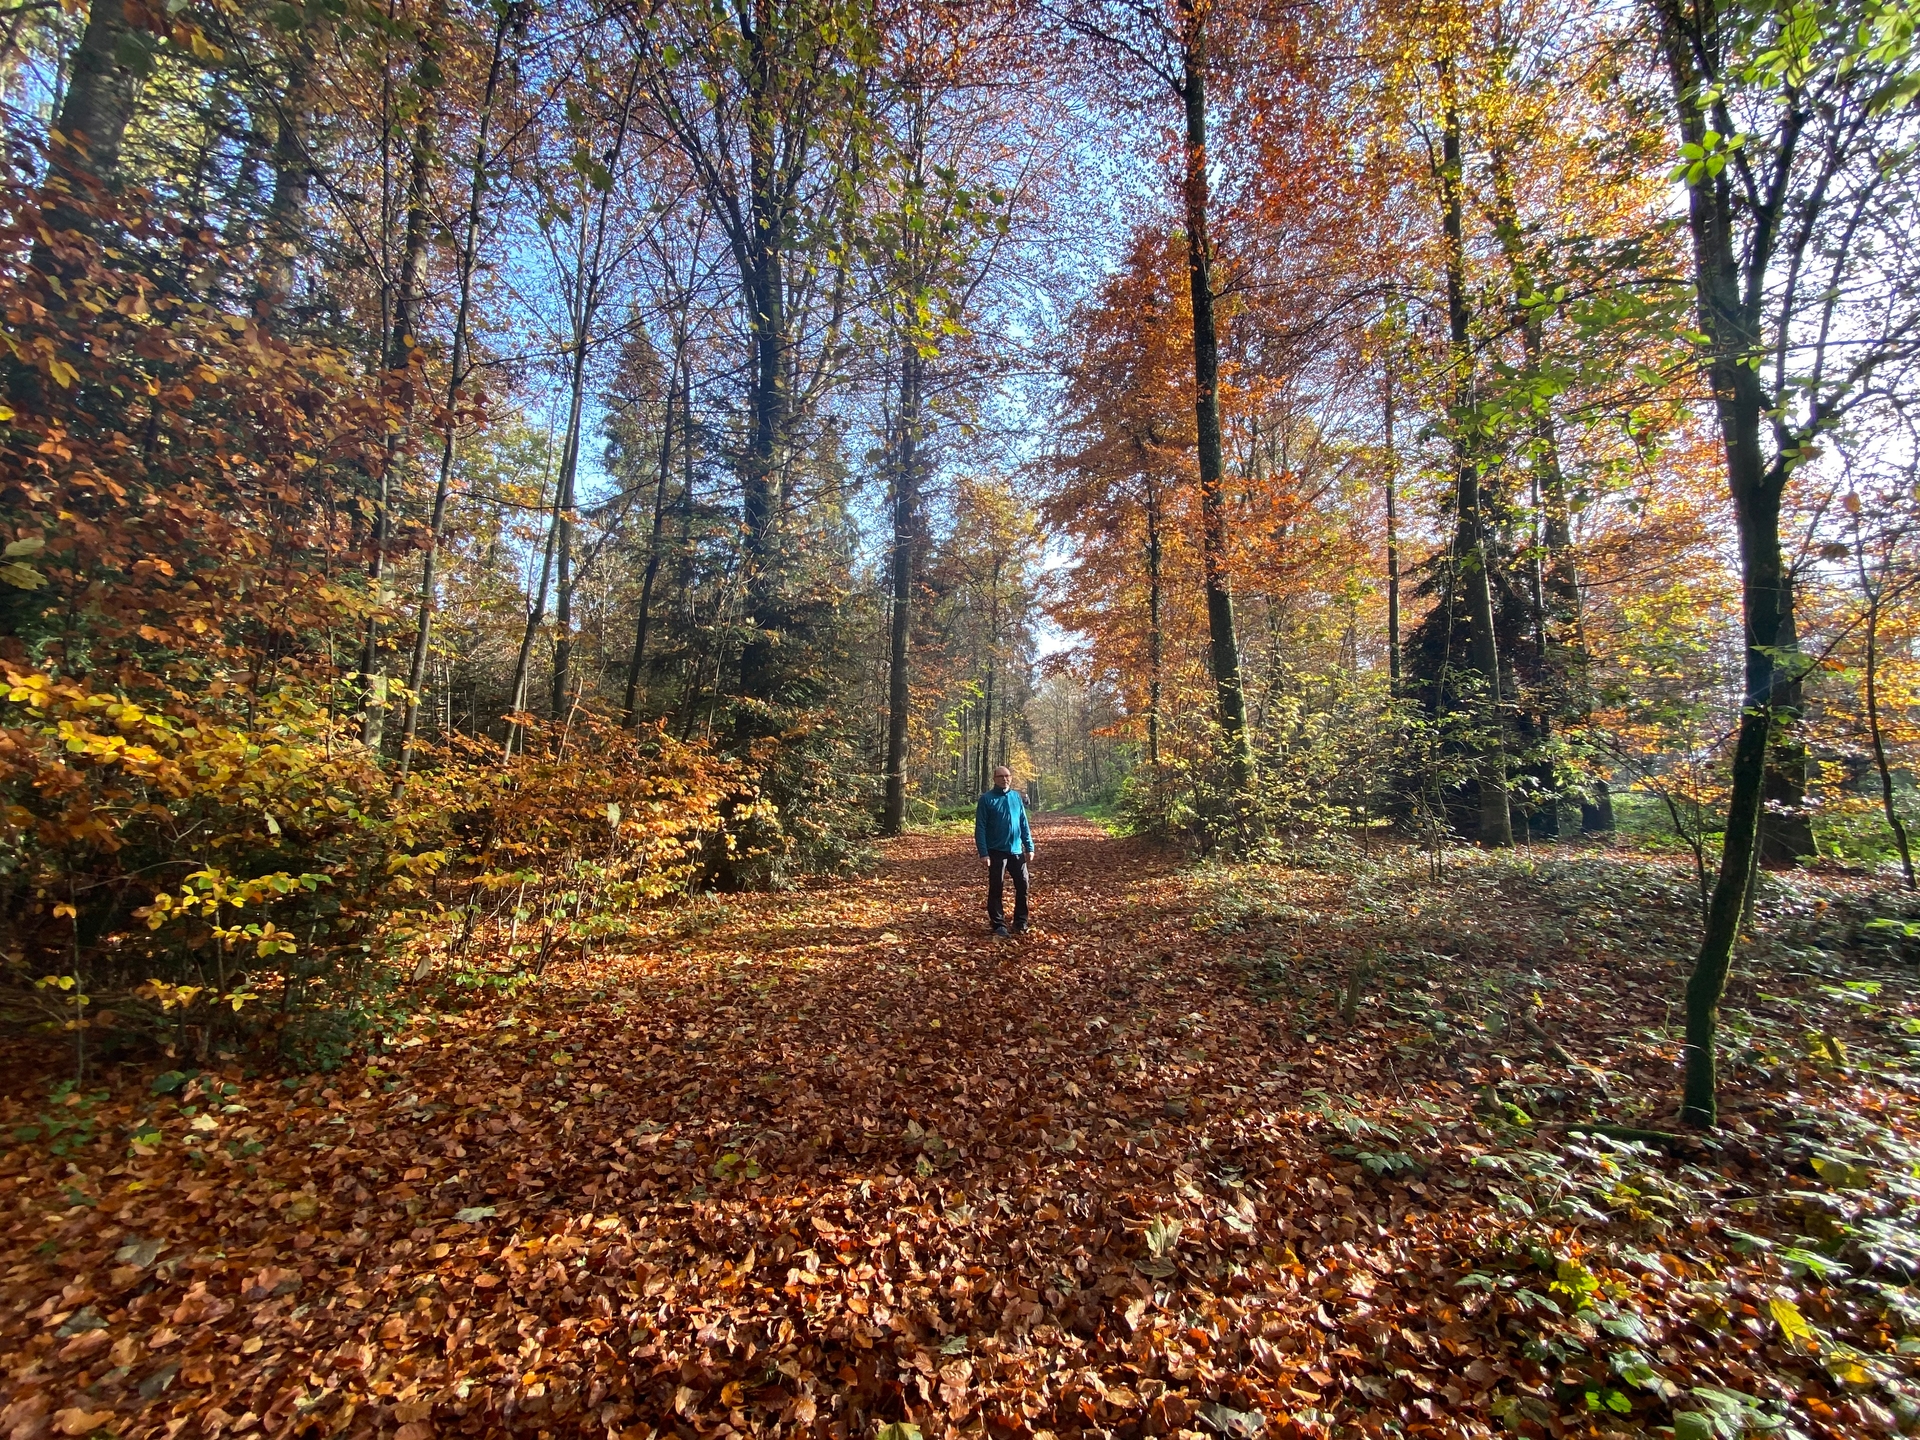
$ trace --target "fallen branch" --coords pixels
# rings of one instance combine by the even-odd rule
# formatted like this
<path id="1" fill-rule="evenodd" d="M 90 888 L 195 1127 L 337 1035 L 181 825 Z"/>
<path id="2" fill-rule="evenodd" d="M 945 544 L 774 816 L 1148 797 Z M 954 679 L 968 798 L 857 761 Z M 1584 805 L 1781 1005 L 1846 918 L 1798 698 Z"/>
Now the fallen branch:
<path id="1" fill-rule="evenodd" d="M 1576 1059 L 1535 1020 L 1523 1010 L 1515 1009 L 1514 1016 L 1528 1035 L 1541 1043 L 1551 1057 L 1563 1064 L 1570 1066 L 1577 1065 Z"/>

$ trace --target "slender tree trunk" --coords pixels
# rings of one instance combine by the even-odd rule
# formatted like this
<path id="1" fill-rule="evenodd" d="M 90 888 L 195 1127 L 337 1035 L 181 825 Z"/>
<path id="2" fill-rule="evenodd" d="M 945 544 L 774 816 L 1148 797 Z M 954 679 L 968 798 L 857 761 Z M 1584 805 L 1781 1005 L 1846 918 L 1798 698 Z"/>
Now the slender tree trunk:
<path id="1" fill-rule="evenodd" d="M 399 376 L 400 425 L 385 438 L 385 462 L 377 481 L 368 573 L 375 607 L 367 619 L 359 667 L 364 703 L 361 738 L 370 749 L 380 750 L 386 710 L 387 684 L 380 652 L 379 609 L 383 604 L 392 505 L 405 463 L 417 394 L 412 359 L 425 284 L 432 181 L 437 129 L 438 51 L 445 9 L 443 0 L 434 6 L 421 37 L 421 55 L 415 72 L 416 112 L 409 158 L 406 198 L 406 222 L 394 307 L 383 360 L 387 373 Z"/>
<path id="2" fill-rule="evenodd" d="M 1871 744 L 1880 785 L 1884 812 L 1895 839 L 1902 863 L 1905 885 L 1910 890 L 1918 889 L 1907 829 L 1896 808 L 1894 783 L 1885 748 L 1878 707 L 1878 655 L 1877 634 L 1880 615 L 1880 598 L 1878 593 L 1870 593 L 1866 632 L 1866 661 L 1865 670 L 1866 700 Z"/>
<path id="3" fill-rule="evenodd" d="M 1701 946 L 1686 992 L 1686 1047 L 1682 1118 L 1692 1125 L 1711 1126 L 1717 1122 L 1717 1014 L 1758 860 L 1758 842 L 1776 671 L 1773 646 L 1760 639 L 1779 634 L 1785 577 L 1778 541 L 1778 495 L 1763 483 L 1736 498 L 1744 576 L 1745 660 L 1745 701 L 1732 765 L 1731 788 L 1720 866 L 1715 880 Z M 1738 429 L 1746 407 L 1737 402 L 1722 406 L 1723 420 L 1732 419 Z M 1759 411 L 1752 410 L 1752 455 L 1758 461 Z M 1729 468 L 1745 462 L 1733 456 L 1737 444 L 1728 438 Z"/>
<path id="4" fill-rule="evenodd" d="M 991 745 L 994 731 L 993 712 L 995 681 L 995 666 L 989 661 L 985 679 L 981 716 L 979 757 L 975 790 L 982 793 L 990 787 L 991 759 Z"/>
<path id="5" fill-rule="evenodd" d="M 569 382 L 569 409 L 553 513 L 552 542 L 554 553 L 555 637 L 548 697 L 548 717 L 559 720 L 566 713 L 570 670 L 572 621 L 571 606 L 573 580 L 572 561 L 573 516 L 584 404 L 586 337 L 576 326 L 573 362 Z"/>
<path id="6" fill-rule="evenodd" d="M 1254 758 L 1247 718 L 1229 575 L 1223 448 L 1219 405 L 1217 328 L 1214 313 L 1207 163 L 1205 0 L 1179 0 L 1182 25 L 1182 97 L 1185 115 L 1184 195 L 1193 332 L 1198 463 L 1203 517 L 1203 551 L 1211 662 L 1219 715 L 1234 792 L 1244 802 L 1251 799 L 1254 780 Z"/>
<path id="7" fill-rule="evenodd" d="M 754 710 L 777 702 L 780 688 L 774 673 L 779 624 L 774 526 L 781 500 L 781 449 L 788 423 L 788 320 L 782 250 L 786 215 L 781 196 L 776 138 L 778 98 L 770 91 L 778 63 L 771 54 L 773 17 L 766 0 L 756 0 L 756 21 L 748 36 L 753 92 L 746 98 L 750 232 L 746 237 L 742 282 L 747 303 L 750 359 L 748 445 L 742 469 L 742 550 L 748 635 L 741 652 L 737 741 L 747 743 L 766 728 Z"/>
<path id="8" fill-rule="evenodd" d="M 613 186 L 606 186 L 583 229 L 577 253 L 576 283 L 580 292 L 573 320 L 573 344 L 567 441 L 564 449 L 558 503 L 555 624 L 556 634 L 548 713 L 556 720 L 566 716 L 571 708 L 573 632 L 572 606 L 578 575 L 573 560 L 574 511 L 577 497 L 577 476 L 584 439 L 582 431 L 587 365 L 601 295 L 603 258 Z M 624 145 L 639 73 L 637 61 L 623 99 L 608 164 L 617 164 Z"/>
<path id="9" fill-rule="evenodd" d="M 1738 532 L 1743 573 L 1744 665 L 1743 711 L 1735 746 L 1721 857 L 1694 968 L 1686 990 L 1686 1047 L 1681 1116 L 1689 1124 L 1712 1127 L 1717 1121 L 1717 1018 L 1757 861 L 1767 766 L 1783 669 L 1797 671 L 1789 577 L 1781 550 L 1778 525 L 1787 472 L 1763 459 L 1762 430 L 1767 405 L 1759 377 L 1746 359 L 1762 350 L 1759 315 L 1767 295 L 1757 283 L 1743 296 L 1743 268 L 1729 173 L 1690 186 L 1688 224 L 1692 245 L 1697 309 Z M 1657 0 L 1656 8 L 1683 141 L 1700 145 L 1707 127 L 1698 97 L 1705 80 L 1696 67 L 1701 47 L 1694 13 L 1672 0 Z M 1765 275 L 1771 255 L 1762 252 L 1745 257 L 1755 275 Z"/>
<path id="10" fill-rule="evenodd" d="M 661 559 L 661 544 L 672 456 L 672 436 L 674 421 L 675 384 L 669 382 L 646 562 L 635 630 L 635 639 L 629 661 L 623 703 L 624 727 L 631 730 L 638 724 L 638 693 L 645 660 L 653 593 Z M 690 383 L 682 379 L 686 342 L 683 328 L 675 328 L 674 380 L 684 384 L 690 414 Z M 691 443 L 690 424 L 687 443 Z"/>
<path id="11" fill-rule="evenodd" d="M 1159 492 L 1152 475 L 1145 477 L 1145 505 L 1147 532 L 1146 555 L 1148 575 L 1149 655 L 1148 758 L 1151 766 L 1158 768 L 1161 754 L 1160 741 L 1164 647 L 1162 605 L 1162 562 L 1161 509 Z"/>
<path id="12" fill-rule="evenodd" d="M 910 709 L 909 643 L 910 639 L 913 541 L 917 516 L 920 460 L 918 451 L 923 363 L 912 335 L 903 337 L 897 438 L 894 459 L 893 540 L 891 559 L 892 592 L 885 798 L 882 834 L 899 835 L 905 826 L 907 740 Z"/>
<path id="13" fill-rule="evenodd" d="M 1781 667 L 1774 687 L 1775 726 L 1766 769 L 1760 840 L 1760 857 L 1763 863 L 1787 866 L 1817 854 L 1818 848 L 1806 802 L 1807 778 L 1811 762 L 1808 748 L 1798 729 L 1804 706 L 1804 676 L 1798 665 Z M 1797 651 L 1797 624 L 1794 607 L 1792 574 L 1787 572 L 1783 619 L 1784 647 Z"/>
<path id="14" fill-rule="evenodd" d="M 481 206 L 485 195 L 491 125 L 513 11 L 504 5 L 498 12 L 492 37 L 489 70 L 483 93 L 458 265 L 458 294 L 446 392 L 444 428 L 438 474 L 423 558 L 415 641 L 409 673 L 397 784 L 403 784 L 409 771 L 419 712 L 419 694 L 424 682 L 437 594 L 437 553 L 449 497 L 458 434 L 458 408 L 466 377 L 473 274 L 477 260 Z"/>
<path id="15" fill-rule="evenodd" d="M 1397 451 L 1395 447 L 1395 396 L 1390 354 L 1385 369 L 1384 432 L 1386 455 L 1385 495 L 1386 523 L 1387 641 L 1388 649 L 1390 694 L 1397 697 L 1401 691 L 1402 669 L 1400 572 L 1397 503 Z"/>
<path id="16" fill-rule="evenodd" d="M 554 503 L 548 510 L 548 524 L 539 577 L 530 601 L 509 689 L 509 712 L 515 714 L 525 711 L 527 705 L 532 649 L 545 614 L 555 557 L 560 518 L 560 499 L 562 492 L 556 482 Z M 510 721 L 502 759 L 511 756 L 518 731 L 518 724 Z"/>
<path id="17" fill-rule="evenodd" d="M 1452 442 L 1455 460 L 1457 521 L 1456 562 L 1463 573 L 1472 664 L 1480 679 L 1483 739 L 1479 778 L 1479 841 L 1487 847 L 1509 847 L 1513 844 L 1497 640 L 1491 590 L 1491 553 L 1482 516 L 1477 424 L 1473 416 L 1475 381 L 1465 270 L 1461 122 L 1454 97 L 1452 62 L 1444 59 L 1439 64 L 1446 101 L 1440 181 L 1446 249 L 1446 282 L 1452 369 Z"/>
<path id="18" fill-rule="evenodd" d="M 571 683 L 573 570 L 572 559 L 573 520 L 573 486 L 566 486 L 567 503 L 562 507 L 558 530 L 555 582 L 554 641 L 547 710 L 551 719 L 561 720 L 568 711 L 568 691 Z"/>

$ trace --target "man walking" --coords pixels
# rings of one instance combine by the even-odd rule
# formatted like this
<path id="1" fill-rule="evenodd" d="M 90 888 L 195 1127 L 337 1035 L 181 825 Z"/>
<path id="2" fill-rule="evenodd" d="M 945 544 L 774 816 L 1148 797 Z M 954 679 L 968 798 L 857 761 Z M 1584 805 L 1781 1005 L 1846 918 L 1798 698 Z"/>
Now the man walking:
<path id="1" fill-rule="evenodd" d="M 1013 788 L 1011 770 L 1002 764 L 993 770 L 993 789 L 980 796 L 976 808 L 976 849 L 989 865 L 987 908 L 993 934 L 1002 938 L 1010 935 L 1004 911 L 1004 880 L 1010 873 L 1015 889 L 1015 906 L 1011 934 L 1026 932 L 1029 921 L 1028 865 L 1033 855 L 1033 844 L 1024 801 L 1019 791 Z"/>

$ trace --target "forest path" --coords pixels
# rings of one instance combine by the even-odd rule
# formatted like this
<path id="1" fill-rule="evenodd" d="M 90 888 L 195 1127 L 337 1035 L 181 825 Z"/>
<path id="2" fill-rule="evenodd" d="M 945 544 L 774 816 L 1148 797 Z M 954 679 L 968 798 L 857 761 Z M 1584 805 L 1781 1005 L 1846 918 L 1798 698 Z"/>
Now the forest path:
<path id="1" fill-rule="evenodd" d="M 138 1082 L 99 1111 L 102 1122 L 146 1129 L 140 1152 L 54 1175 L 0 1163 L 17 1205 L 0 1238 L 11 1294 L 35 1331 L 7 1400 L 71 1433 L 172 1434 L 191 1417 L 206 1436 L 322 1423 L 336 1434 L 483 1431 L 716 1435 L 784 1430 L 867 1437 L 881 1421 L 912 1417 L 931 1435 L 984 1422 L 1012 1431 L 1189 1427 L 1207 1402 L 1261 1408 L 1271 1421 L 1314 1400 L 1338 1338 L 1299 1319 L 1319 1301 L 1287 1298 L 1306 1274 L 1285 1244 L 1301 1148 L 1318 1210 L 1351 1213 L 1352 1192 L 1318 1175 L 1333 1164 L 1282 1111 L 1263 1011 L 1232 966 L 1196 934 L 1170 857 L 1064 818 L 1038 826 L 1034 935 L 1008 942 L 985 933 L 984 873 L 965 834 L 918 834 L 891 843 L 874 875 L 783 895 L 732 896 L 665 913 L 659 933 L 631 954 L 554 966 L 539 986 L 417 1021 L 365 1069 L 300 1080 L 207 1076 L 160 1100 Z"/>

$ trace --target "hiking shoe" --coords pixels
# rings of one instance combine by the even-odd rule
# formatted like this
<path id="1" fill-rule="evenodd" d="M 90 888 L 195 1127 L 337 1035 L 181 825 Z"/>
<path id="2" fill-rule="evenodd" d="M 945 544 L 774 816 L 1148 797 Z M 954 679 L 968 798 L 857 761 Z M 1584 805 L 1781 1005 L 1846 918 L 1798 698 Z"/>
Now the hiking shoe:
<path id="1" fill-rule="evenodd" d="M 992 926 L 992 933 L 999 938 L 1010 938 L 1010 933 L 1006 926 L 1002 924 L 996 924 Z"/>
<path id="2" fill-rule="evenodd" d="M 1030 927 L 1029 922 L 1022 921 L 1015 923 L 1012 927 L 1012 934 L 1017 935 L 1021 935 L 1027 933 Z"/>

